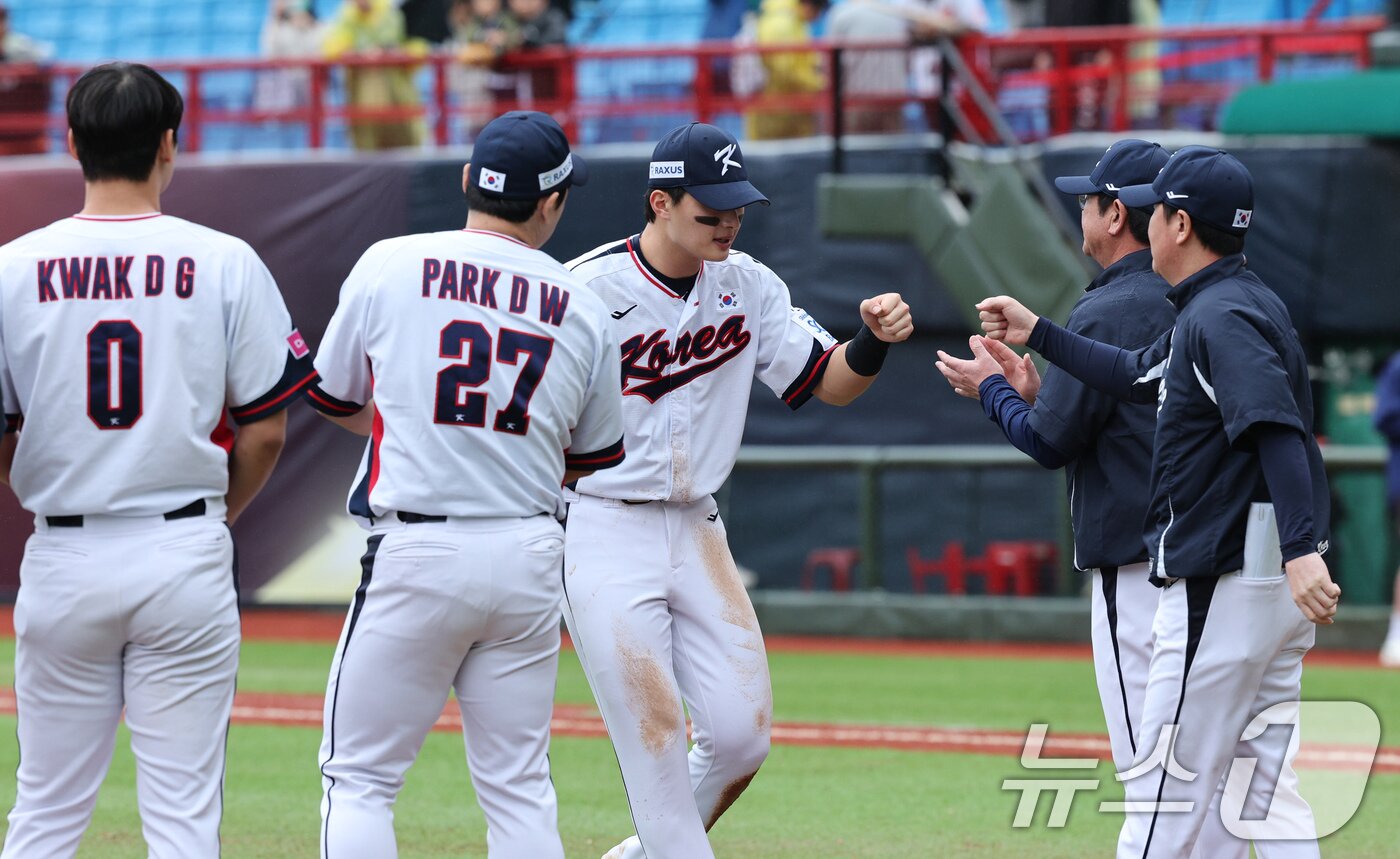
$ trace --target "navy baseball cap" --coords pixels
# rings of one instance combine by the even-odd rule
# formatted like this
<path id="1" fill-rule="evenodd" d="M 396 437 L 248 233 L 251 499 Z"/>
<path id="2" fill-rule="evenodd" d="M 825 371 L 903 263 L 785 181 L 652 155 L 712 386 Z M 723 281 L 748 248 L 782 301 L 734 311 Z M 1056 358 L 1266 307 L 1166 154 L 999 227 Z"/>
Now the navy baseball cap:
<path id="1" fill-rule="evenodd" d="M 671 130 L 657 143 L 650 162 L 648 188 L 682 187 L 706 207 L 721 211 L 729 211 L 757 203 L 768 205 L 770 201 L 750 183 L 737 140 L 722 129 L 708 124 L 694 122 Z"/>
<path id="2" fill-rule="evenodd" d="M 1164 202 L 1189 213 L 1193 218 L 1229 233 L 1242 236 L 1250 226 L 1253 209 L 1253 191 L 1251 175 L 1239 160 L 1225 151 L 1205 146 L 1188 146 L 1174 153 L 1152 183 L 1122 188 L 1118 197 L 1128 206 L 1144 206 Z"/>
<path id="3" fill-rule="evenodd" d="M 1123 139 L 1111 144 L 1087 176 L 1062 176 L 1054 180 L 1055 187 L 1063 193 L 1074 195 L 1101 194 L 1116 198 L 1123 187 L 1151 182 L 1168 160 L 1168 153 L 1158 144 L 1139 139 Z"/>
<path id="4" fill-rule="evenodd" d="M 536 111 L 511 111 L 491 120 L 478 135 L 473 147 L 468 182 L 490 196 L 506 199 L 536 199 L 572 185 L 583 186 L 587 183 L 588 169 L 582 158 L 572 153 L 562 128 L 549 115 Z"/>

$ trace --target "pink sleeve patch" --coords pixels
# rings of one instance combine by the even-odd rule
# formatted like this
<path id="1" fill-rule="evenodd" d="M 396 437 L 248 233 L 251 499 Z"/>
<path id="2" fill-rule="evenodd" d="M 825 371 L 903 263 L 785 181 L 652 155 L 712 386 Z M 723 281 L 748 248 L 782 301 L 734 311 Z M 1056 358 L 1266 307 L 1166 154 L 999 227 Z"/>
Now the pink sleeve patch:
<path id="1" fill-rule="evenodd" d="M 308 355 L 310 351 L 309 347 L 304 338 L 295 328 L 287 340 L 291 351 L 295 358 L 299 359 Z"/>

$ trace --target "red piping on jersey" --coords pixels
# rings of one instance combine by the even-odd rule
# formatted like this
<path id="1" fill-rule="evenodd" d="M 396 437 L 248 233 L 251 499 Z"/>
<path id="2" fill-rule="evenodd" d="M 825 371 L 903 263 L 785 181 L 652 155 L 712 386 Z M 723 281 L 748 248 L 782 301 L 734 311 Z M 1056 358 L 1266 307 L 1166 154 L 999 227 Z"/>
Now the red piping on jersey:
<path id="1" fill-rule="evenodd" d="M 481 234 L 493 236 L 507 240 L 528 248 L 534 249 L 530 245 L 511 236 L 493 231 L 469 228 L 464 228 L 461 232 Z"/>
<path id="2" fill-rule="evenodd" d="M 647 280 L 672 298 L 681 299 L 681 296 L 653 277 L 639 258 L 630 238 L 626 242 L 627 249 L 637 269 Z M 704 269 L 704 260 L 700 261 L 700 270 L 697 274 L 697 286 Z"/>
<path id="3" fill-rule="evenodd" d="M 815 378 L 819 378 L 823 369 L 833 354 L 835 349 L 842 344 L 836 344 L 824 352 L 822 356 L 814 365 L 808 376 L 802 383 L 784 402 L 789 404 L 806 390 L 808 386 L 812 384 Z"/>
<path id="4" fill-rule="evenodd" d="M 346 416 L 357 413 L 348 410 L 341 406 L 328 400 L 316 391 L 314 386 L 306 389 L 305 394 L 317 402 L 334 411 L 337 416 Z"/>
<path id="5" fill-rule="evenodd" d="M 219 416 L 218 421 L 211 434 L 211 441 L 227 454 L 231 454 L 234 446 L 235 435 L 232 429 L 228 426 L 227 421 L 230 412 L 226 408 Z"/>
<path id="6" fill-rule="evenodd" d="M 371 467 L 368 490 L 366 494 L 369 508 L 373 512 L 372 496 L 378 479 L 381 464 L 380 447 L 384 430 L 384 426 L 381 412 L 375 407 L 372 423 L 372 433 L 371 437 L 372 447 Z M 371 398 L 374 383 L 371 374 Z"/>
<path id="7" fill-rule="evenodd" d="M 72 215 L 73 219 L 102 222 L 120 222 L 146 220 L 163 216 L 163 213 L 155 212 L 150 214 L 131 216 L 117 216 L 113 217 L 103 216 Z"/>
<path id="8" fill-rule="evenodd" d="M 264 411 L 291 396 L 300 392 L 303 387 L 317 377 L 317 372 L 313 370 L 311 373 L 290 387 L 287 391 L 270 401 L 261 405 L 256 410 L 236 410 L 239 417 L 245 417 L 250 414 L 255 414 Z"/>
<path id="9" fill-rule="evenodd" d="M 599 456 L 588 456 L 585 458 L 576 457 L 566 453 L 565 457 L 568 465 L 587 465 L 622 460 L 625 456 L 625 452 L 622 448 L 614 452 Z"/>

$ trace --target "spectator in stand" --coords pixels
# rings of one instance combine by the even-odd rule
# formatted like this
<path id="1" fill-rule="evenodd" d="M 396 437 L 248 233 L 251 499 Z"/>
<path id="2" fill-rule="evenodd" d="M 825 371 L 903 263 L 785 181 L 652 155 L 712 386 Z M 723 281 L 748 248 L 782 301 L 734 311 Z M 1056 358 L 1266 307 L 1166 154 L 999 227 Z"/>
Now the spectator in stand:
<path id="1" fill-rule="evenodd" d="M 1389 449 L 1389 457 L 1386 482 L 1388 503 L 1396 529 L 1395 534 L 1400 538 L 1400 353 L 1396 353 L 1388 361 L 1377 380 L 1376 391 L 1375 426 L 1385 438 Z M 1394 587 L 1392 611 L 1388 633 L 1380 653 L 1381 666 L 1400 669 L 1400 572 L 1397 572 Z"/>
<path id="2" fill-rule="evenodd" d="M 807 96 L 821 92 L 827 84 L 821 66 L 821 54 L 809 51 L 784 51 L 760 54 L 764 77 L 762 93 L 765 100 L 783 101 L 792 96 Z M 826 10 L 829 0 L 762 0 L 755 30 L 755 42 L 760 45 L 790 45 L 811 42 L 811 26 Z M 766 107 L 747 112 L 745 119 L 748 139 L 755 140 L 811 137 L 819 132 L 818 115 L 811 110 L 776 110 Z"/>
<path id="3" fill-rule="evenodd" d="M 495 104 L 497 98 L 512 99 L 516 97 L 517 76 L 498 72 L 497 67 L 502 55 L 521 46 L 521 30 L 519 22 L 503 6 L 503 0 L 456 0 L 450 13 L 453 33 L 452 48 L 461 66 L 453 69 L 452 86 L 462 104 L 468 108 L 467 123 L 469 136 L 474 138 L 475 132 L 498 113 Z"/>
<path id="4" fill-rule="evenodd" d="M 343 0 L 325 38 L 323 49 L 327 58 L 364 57 L 370 58 L 402 53 L 423 54 L 426 47 L 420 42 L 407 40 L 402 12 L 389 0 Z M 407 66 L 352 66 L 346 68 L 347 101 L 354 108 L 364 110 L 381 110 L 397 108 L 417 108 L 421 105 L 412 78 L 412 68 Z M 423 141 L 423 121 L 418 117 L 385 119 L 371 118 L 350 119 L 350 133 L 355 149 L 376 150 L 417 146 Z"/>
<path id="5" fill-rule="evenodd" d="M 400 0 L 398 4 L 404 18 L 406 36 L 411 39 L 419 39 L 432 45 L 439 45 L 448 41 L 452 36 L 450 21 L 454 0 Z"/>
<path id="6" fill-rule="evenodd" d="M 733 40 L 740 32 L 750 8 L 750 0 L 707 0 L 707 10 L 701 33 L 701 40 Z M 717 94 L 726 95 L 732 93 L 731 77 L 732 59 L 726 56 L 715 57 L 710 60 L 714 85 Z"/>
<path id="7" fill-rule="evenodd" d="M 19 113 L 33 119 L 20 125 L 13 125 L 0 132 L 0 155 L 36 154 L 47 151 L 47 141 L 44 132 L 45 114 L 48 108 L 50 76 L 48 70 L 36 68 L 32 72 L 10 73 L 0 79 L 0 116 L 9 115 L 12 121 L 20 119 Z M 52 47 L 9 29 L 9 9 L 0 2 L 0 64 L 39 64 L 48 60 Z"/>
<path id="8" fill-rule="evenodd" d="M 1096 66 L 1102 71 L 1099 76 L 1085 78 L 1078 84 L 1075 94 L 1075 128 L 1085 130 L 1094 130 L 1103 126 L 1103 108 L 1113 103 L 1113 88 L 1123 84 L 1106 76 L 1113 61 L 1113 54 L 1104 47 L 1077 52 L 1072 61 L 1077 66 Z M 1120 26 L 1132 23 L 1132 0 L 1056 0 L 1045 5 L 1045 25 L 1052 28 L 1078 27 Z"/>
<path id="9" fill-rule="evenodd" d="M 269 6 L 269 17 L 265 22 L 259 39 L 263 58 L 281 60 L 318 58 L 325 35 L 310 0 L 274 0 Z M 258 110 L 274 112 L 293 110 L 310 103 L 310 69 L 290 67 L 264 71 L 258 76 L 254 101 Z"/>
<path id="10" fill-rule="evenodd" d="M 22 34 L 11 31 L 9 27 L 9 11 L 6 5 L 0 3 L 0 63 L 26 64 L 45 62 L 51 54 L 51 47 Z"/>
<path id="11" fill-rule="evenodd" d="M 834 6 L 827 20 L 827 36 L 837 43 L 904 42 L 906 47 L 894 49 L 844 50 L 842 60 L 844 101 L 847 106 L 843 132 L 861 134 L 898 132 L 905 128 L 902 103 L 888 101 L 908 94 L 909 48 L 910 25 L 908 20 L 885 6 L 860 0 L 846 0 Z"/>
<path id="12" fill-rule="evenodd" d="M 521 48 L 528 49 L 561 46 L 567 43 L 568 29 L 568 18 L 562 10 L 550 6 L 549 0 L 509 0 L 508 10 L 520 24 Z M 557 77 L 557 68 L 553 66 L 531 67 L 529 72 L 520 76 L 519 96 L 528 105 L 535 99 L 551 100 L 558 94 Z M 553 108 L 546 104 L 539 107 L 546 112 Z"/>
<path id="13" fill-rule="evenodd" d="M 550 5 L 549 0 L 509 0 L 509 11 L 520 22 L 522 43 L 527 48 L 552 46 L 566 44 L 568 32 L 568 17 L 563 11 Z"/>

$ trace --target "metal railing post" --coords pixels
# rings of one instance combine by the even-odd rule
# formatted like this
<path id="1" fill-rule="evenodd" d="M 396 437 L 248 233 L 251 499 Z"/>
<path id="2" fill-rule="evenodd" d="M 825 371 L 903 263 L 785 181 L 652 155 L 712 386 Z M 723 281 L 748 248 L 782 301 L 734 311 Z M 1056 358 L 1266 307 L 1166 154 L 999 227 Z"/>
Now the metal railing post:
<path id="1" fill-rule="evenodd" d="M 833 147 L 832 152 L 832 172 L 839 175 L 844 173 L 845 157 L 843 136 L 845 126 L 844 95 L 845 85 L 843 56 L 845 49 L 836 45 L 830 52 L 830 65 L 832 128 Z"/>
<path id="2" fill-rule="evenodd" d="M 860 534 L 862 586 L 865 590 L 883 589 L 883 576 L 884 572 L 882 554 L 883 532 L 881 525 L 880 505 L 881 465 L 873 460 L 860 464 L 860 513 L 861 529 Z"/>

